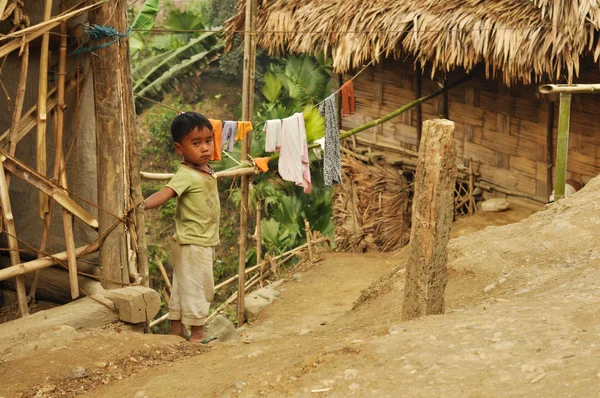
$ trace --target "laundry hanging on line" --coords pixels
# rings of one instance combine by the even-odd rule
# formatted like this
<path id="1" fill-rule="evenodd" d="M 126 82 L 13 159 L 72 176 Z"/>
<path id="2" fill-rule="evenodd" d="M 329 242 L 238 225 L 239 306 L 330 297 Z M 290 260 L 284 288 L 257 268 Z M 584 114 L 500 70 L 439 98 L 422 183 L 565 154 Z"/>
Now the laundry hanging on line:
<path id="1" fill-rule="evenodd" d="M 305 193 L 309 194 L 312 188 L 308 152 L 308 146 L 304 121 L 304 117 L 302 113 L 297 113 L 282 120 L 281 142 L 279 164 L 279 173 L 284 180 L 294 182 L 299 186 L 303 187 Z"/>
<path id="2" fill-rule="evenodd" d="M 209 119 L 213 129 L 213 139 L 214 151 L 213 155 L 210 160 L 216 161 L 220 161 L 222 158 L 222 148 L 221 144 L 222 138 L 222 127 L 223 123 L 219 120 Z"/>
<path id="3" fill-rule="evenodd" d="M 342 85 L 340 88 L 341 101 L 342 107 L 342 116 L 346 116 L 351 115 L 355 113 L 355 100 L 354 87 L 351 80 Z"/>
<path id="4" fill-rule="evenodd" d="M 282 120 L 278 119 L 266 121 L 263 130 L 266 136 L 265 139 L 265 152 L 274 152 L 281 147 L 281 142 Z"/>
<path id="5" fill-rule="evenodd" d="M 221 147 L 228 152 L 232 152 L 234 147 L 236 132 L 237 134 L 237 122 L 233 121 L 223 121 L 223 129 Z M 227 150 L 225 148 L 227 144 Z"/>
<path id="6" fill-rule="evenodd" d="M 339 133 L 337 114 L 337 109 L 334 95 L 331 95 L 322 102 L 319 106 L 319 111 L 325 118 L 325 124 L 326 130 L 324 146 L 323 165 L 324 181 L 326 186 L 330 186 L 342 183 Z"/>

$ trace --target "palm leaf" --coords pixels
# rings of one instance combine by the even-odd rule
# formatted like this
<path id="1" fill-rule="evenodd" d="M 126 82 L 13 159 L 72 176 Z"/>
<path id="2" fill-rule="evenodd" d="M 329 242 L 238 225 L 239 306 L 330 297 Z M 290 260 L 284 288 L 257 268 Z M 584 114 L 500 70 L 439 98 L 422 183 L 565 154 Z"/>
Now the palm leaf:
<path id="1" fill-rule="evenodd" d="M 222 43 L 216 45 L 218 40 L 215 32 L 210 32 L 204 34 L 197 38 L 190 40 L 188 44 L 173 51 L 162 54 L 159 56 L 154 57 L 154 63 L 151 68 L 147 68 L 145 73 L 139 79 L 134 80 L 133 91 L 139 93 L 149 85 L 153 83 L 166 72 L 184 61 L 193 58 L 197 61 L 201 59 L 198 55 L 218 49 L 219 50 L 223 47 Z M 142 75 L 135 70 L 133 72 L 134 75 Z"/>
<path id="2" fill-rule="evenodd" d="M 261 90 L 262 93 L 267 100 L 272 103 L 276 101 L 281 91 L 282 87 L 282 83 L 280 79 L 276 75 L 272 73 L 266 73 L 264 76 L 264 84 Z"/>
<path id="3" fill-rule="evenodd" d="M 149 30 L 153 28 L 155 24 L 156 16 L 159 10 L 159 0 L 146 0 L 143 5 L 140 11 L 136 16 L 130 28 L 135 32 L 130 35 L 129 42 L 130 46 L 131 56 L 134 57 L 138 52 L 144 48 L 145 39 L 144 38 L 148 33 L 134 30 L 141 29 Z"/>

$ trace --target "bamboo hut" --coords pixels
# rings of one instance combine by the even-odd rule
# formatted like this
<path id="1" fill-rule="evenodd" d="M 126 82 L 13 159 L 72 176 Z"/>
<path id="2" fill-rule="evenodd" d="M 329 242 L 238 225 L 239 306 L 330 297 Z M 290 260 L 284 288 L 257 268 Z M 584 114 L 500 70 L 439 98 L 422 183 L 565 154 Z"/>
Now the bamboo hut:
<path id="1" fill-rule="evenodd" d="M 477 180 L 475 184 L 497 193 L 512 193 L 546 203 L 552 190 L 556 143 L 558 98 L 540 96 L 537 89 L 541 83 L 593 83 L 600 81 L 599 56 L 600 5 L 583 0 L 567 1 L 534 0 L 518 2 L 507 0 L 478 1 L 474 0 L 427 1 L 385 0 L 369 2 L 326 0 L 288 1 L 259 1 L 256 27 L 258 45 L 272 54 L 315 54 L 323 52 L 332 58 L 334 71 L 342 82 L 352 78 L 365 64 L 373 63 L 354 80 L 356 95 L 356 113 L 342 119 L 342 129 L 347 130 L 383 116 L 416 99 L 432 93 L 447 81 L 454 81 L 468 74 L 472 76 L 469 81 L 387 122 L 357 135 L 354 147 L 403 157 L 417 150 L 423 120 L 444 117 L 454 121 L 459 165 L 476 168 Z M 582 93 L 573 99 L 568 160 L 568 177 L 585 183 L 600 172 L 600 122 L 597 111 L 600 106 L 600 96 Z M 244 31 L 244 2 L 240 1 L 239 12 L 225 25 L 231 41 L 234 32 Z"/>
<path id="2" fill-rule="evenodd" d="M 127 33 L 126 1 L 46 0 L 42 1 L 0 0 L 0 135 L 0 185 L 2 216 L 2 233 L 0 237 L 0 282 L 2 289 L 16 290 L 20 313 L 25 316 L 28 311 L 27 296 L 62 303 L 100 291 L 134 285 L 148 285 L 148 274 L 145 249 L 143 213 L 139 207 L 141 196 L 137 159 Z M 85 27 L 93 24 L 113 28 L 117 36 L 89 38 L 85 33 Z"/>

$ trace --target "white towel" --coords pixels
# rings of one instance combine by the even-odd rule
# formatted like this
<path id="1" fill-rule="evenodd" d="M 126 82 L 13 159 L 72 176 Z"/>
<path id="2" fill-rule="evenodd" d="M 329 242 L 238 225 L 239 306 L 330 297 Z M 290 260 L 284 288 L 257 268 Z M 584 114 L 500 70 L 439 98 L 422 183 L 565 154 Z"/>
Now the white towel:
<path id="1" fill-rule="evenodd" d="M 281 140 L 282 122 L 279 118 L 275 120 L 267 120 L 264 127 L 264 131 L 266 135 L 265 140 L 265 152 L 273 152 L 281 147 Z"/>
<path id="2" fill-rule="evenodd" d="M 308 154 L 308 149 L 303 113 L 296 113 L 290 117 L 283 119 L 282 122 L 281 143 L 279 165 L 279 173 L 284 180 L 294 182 L 298 185 L 303 186 L 305 193 L 310 193 L 311 189 L 311 183 Z"/>

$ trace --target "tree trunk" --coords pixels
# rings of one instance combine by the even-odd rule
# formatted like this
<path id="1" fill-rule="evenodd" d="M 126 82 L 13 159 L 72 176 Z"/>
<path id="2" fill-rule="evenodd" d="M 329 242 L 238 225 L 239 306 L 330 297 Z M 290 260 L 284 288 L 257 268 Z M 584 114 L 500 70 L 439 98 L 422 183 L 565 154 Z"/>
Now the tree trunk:
<path id="1" fill-rule="evenodd" d="M 101 234 L 108 230 L 118 219 L 114 216 L 122 217 L 126 211 L 141 202 L 141 190 L 139 177 L 138 150 L 133 98 L 132 94 L 128 39 L 126 37 L 109 46 L 95 51 L 92 57 L 96 119 L 98 174 L 98 204 L 102 210 L 98 212 L 99 230 Z M 104 288 L 120 288 L 134 281 L 147 284 L 147 260 L 145 250 L 145 240 L 143 214 L 139 205 L 129 215 L 127 225 L 120 223 L 106 238 L 100 249 L 101 273 Z M 107 3 L 90 12 L 90 24 L 113 27 L 120 33 L 127 33 L 127 2 L 123 0 L 116 0 Z"/>
<path id="2" fill-rule="evenodd" d="M 421 143 L 414 187 L 415 189 L 412 212 L 412 224 L 409 257 L 404 292 L 404 299 L 402 319 L 407 320 L 426 315 L 444 313 L 444 294 L 447 281 L 447 249 L 454 212 L 454 200 L 453 195 L 457 172 L 456 163 L 456 149 L 454 139 L 454 123 L 447 120 L 430 120 L 423 123 L 423 137 Z"/>

